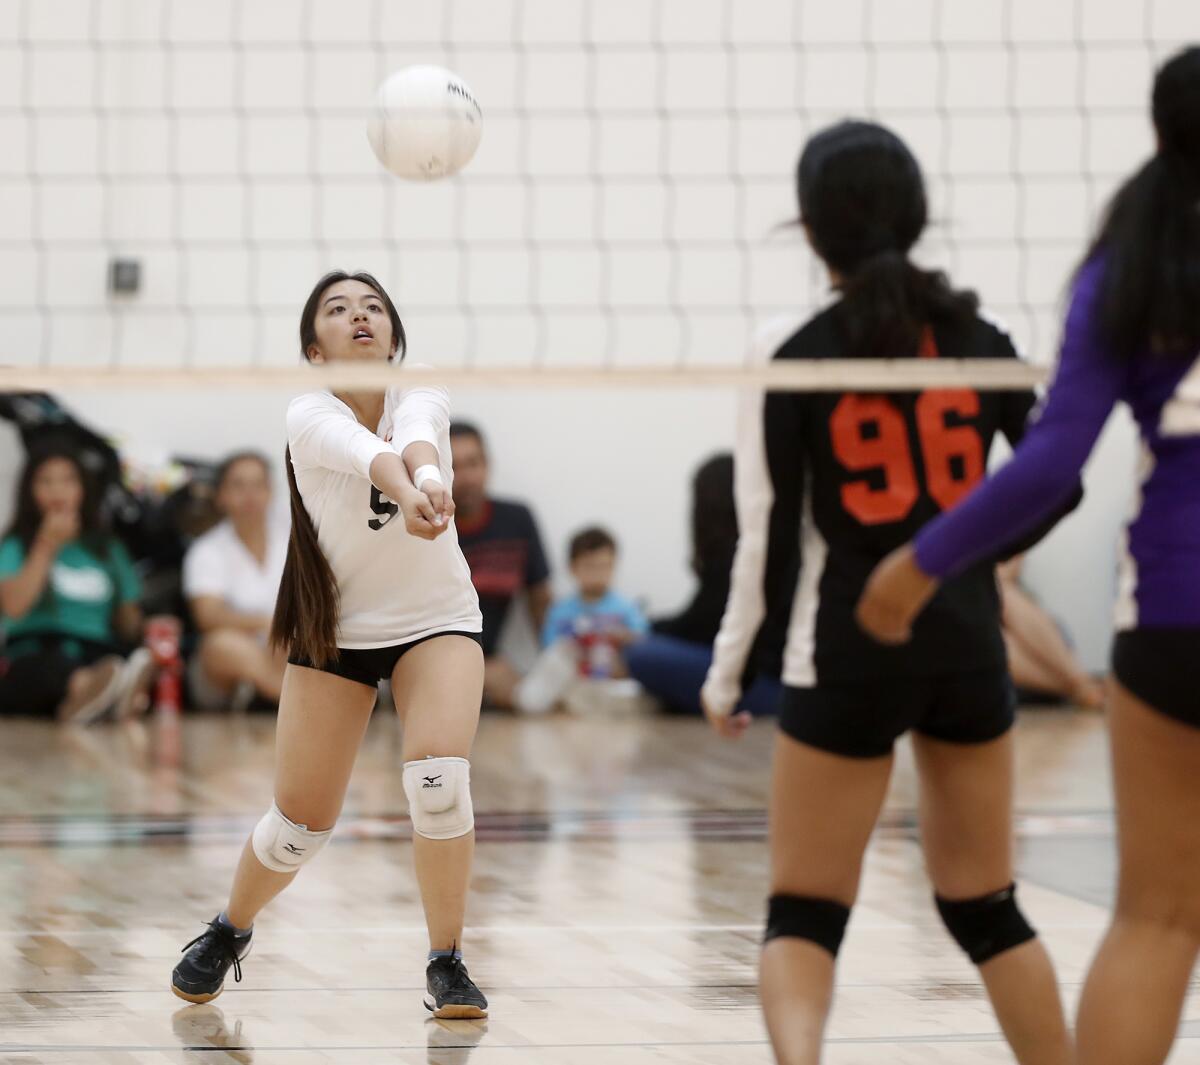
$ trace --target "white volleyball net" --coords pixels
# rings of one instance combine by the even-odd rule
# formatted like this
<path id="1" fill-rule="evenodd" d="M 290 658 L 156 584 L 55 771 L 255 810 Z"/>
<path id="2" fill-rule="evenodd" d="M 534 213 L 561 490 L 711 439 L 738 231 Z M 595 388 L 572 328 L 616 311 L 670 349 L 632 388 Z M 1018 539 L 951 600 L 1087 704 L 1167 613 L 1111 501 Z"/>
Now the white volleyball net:
<path id="1" fill-rule="evenodd" d="M 457 0 L 439 5 L 407 0 L 210 0 L 13 0 L 0 11 L 3 80 L 0 239 L 0 330 L 5 387 L 104 384 L 115 370 L 128 385 L 230 371 L 210 383 L 246 384 L 246 373 L 297 367 L 297 312 L 313 280 L 332 267 L 372 270 L 401 305 L 415 358 L 482 383 L 581 382 L 628 369 L 627 383 L 662 383 L 662 370 L 721 385 L 742 363 L 754 323 L 782 312 L 803 313 L 826 298 L 827 281 L 794 227 L 794 163 L 806 134 L 848 114 L 885 121 L 910 142 L 927 172 L 934 220 L 917 256 L 979 291 L 1037 361 L 1050 358 L 1063 285 L 1104 196 L 1151 146 L 1146 110 L 1152 67 L 1196 30 L 1193 0 L 912 2 L 771 0 L 747 4 L 724 0 Z M 366 142 L 367 111 L 376 86 L 392 70 L 414 63 L 438 63 L 461 73 L 484 107 L 483 144 L 459 177 L 426 185 L 402 182 L 381 170 Z M 137 264 L 138 291 L 112 292 L 109 276 L 115 262 Z"/>
<path id="2" fill-rule="evenodd" d="M 933 220 L 916 256 L 976 290 L 1040 368 L 1052 362 L 1065 283 L 1105 197 L 1153 147 L 1146 108 L 1153 67 L 1196 33 L 1195 0 L 838 0 L 204 0 L 6 0 L 0 14 L 0 518 L 10 511 L 22 450 L 10 425 L 12 392 L 46 389 L 153 481 L 181 455 L 213 459 L 248 446 L 281 456 L 288 395 L 333 381 L 299 365 L 297 326 L 301 304 L 316 279 L 332 267 L 376 273 L 402 308 L 413 361 L 432 364 L 452 387 L 455 414 L 480 424 L 492 442 L 493 490 L 531 501 L 556 562 L 571 531 L 600 519 L 622 543 L 621 586 L 661 611 L 687 596 L 689 477 L 703 458 L 733 444 L 734 384 L 766 381 L 746 357 L 754 326 L 781 313 L 804 315 L 828 299 L 827 279 L 795 226 L 794 166 L 806 135 L 845 116 L 875 117 L 908 140 L 926 169 Z M 483 141 L 470 167 L 452 180 L 412 185 L 383 172 L 366 141 L 367 115 L 378 83 L 410 64 L 441 64 L 463 77 L 483 107 Z M 1060 574 L 1105 573 L 1124 501 L 1114 489 L 1135 450 L 1128 440 L 1103 454 L 1104 476 L 1075 520 L 1087 523 L 1046 556 L 1047 595 Z M 956 383 L 1011 387 L 1013 368 L 907 361 L 884 365 L 823 363 L 788 384 L 838 388 Z M 1104 579 L 1063 587 L 1069 621 L 1092 660 L 1103 656 Z M 136 292 L 112 291 L 115 266 L 139 272 Z"/>

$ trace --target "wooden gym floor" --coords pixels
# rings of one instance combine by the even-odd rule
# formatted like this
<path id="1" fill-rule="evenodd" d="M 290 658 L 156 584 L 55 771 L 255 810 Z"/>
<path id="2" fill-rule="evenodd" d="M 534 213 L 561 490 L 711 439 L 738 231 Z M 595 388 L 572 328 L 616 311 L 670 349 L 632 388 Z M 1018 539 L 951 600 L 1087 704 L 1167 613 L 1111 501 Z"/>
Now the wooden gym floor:
<path id="1" fill-rule="evenodd" d="M 484 718 L 473 762 L 479 841 L 466 947 L 471 972 L 492 1001 L 488 1022 L 435 1022 L 421 1006 L 426 941 L 408 853 L 397 729 L 391 713 L 380 711 L 371 727 L 335 841 L 260 919 L 244 979 L 209 1006 L 186 1006 L 167 990 L 178 951 L 222 905 L 239 847 L 270 799 L 272 718 L 188 719 L 181 736 L 142 725 L 68 730 L 25 721 L 0 724 L 0 1064 L 199 1063 L 506 1065 L 758 1065 L 771 1061 L 753 987 L 766 868 L 764 798 L 772 726 L 759 724 L 739 746 L 721 743 L 697 720 Z M 947 938 L 932 908 L 914 832 L 914 776 L 904 748 L 842 955 L 837 1000 L 829 1031 L 828 1065 L 970 1065 L 1011 1061 L 973 970 Z M 1024 904 L 1048 942 L 1073 1009 L 1083 971 L 1104 925 L 1113 877 L 1111 808 L 1102 721 L 1092 714 L 1025 712 L 1019 727 L 1019 852 Z M 1192 994 L 1174 1065 L 1200 1062 L 1200 994 Z"/>

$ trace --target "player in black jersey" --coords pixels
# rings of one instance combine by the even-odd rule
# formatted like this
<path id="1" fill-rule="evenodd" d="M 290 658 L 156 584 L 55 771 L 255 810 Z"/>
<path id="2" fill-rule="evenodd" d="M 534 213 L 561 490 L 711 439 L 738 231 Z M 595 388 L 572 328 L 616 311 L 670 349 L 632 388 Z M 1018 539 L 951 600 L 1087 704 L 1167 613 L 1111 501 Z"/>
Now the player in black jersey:
<path id="1" fill-rule="evenodd" d="M 881 647 L 859 630 L 853 612 L 874 564 L 981 481 L 995 433 L 1017 441 L 1033 402 L 1032 394 L 955 389 L 893 394 L 773 393 L 745 398 L 739 430 L 736 476 L 740 536 L 729 600 L 702 697 L 711 722 L 724 736 L 739 736 L 749 718 L 737 708 L 746 653 L 767 614 L 788 618 L 783 702 L 774 760 L 771 805 L 771 894 L 761 976 L 764 1012 L 779 1061 L 817 1063 L 832 992 L 835 959 L 857 890 L 862 857 L 887 790 L 895 739 L 910 729 L 921 781 L 920 825 L 938 910 L 952 935 L 978 966 L 1004 1032 L 1022 1065 L 1066 1065 L 1072 1053 L 1050 959 L 1016 904 L 1012 861 L 1013 699 L 999 623 L 999 601 L 992 564 L 983 564 L 944 585 L 903 647 Z M 1017 355 L 1007 334 L 980 314 L 975 294 L 953 290 L 942 273 L 922 271 L 907 259 L 926 223 L 926 199 L 919 165 L 902 141 L 878 125 L 848 121 L 817 134 L 804 148 L 797 174 L 801 220 L 813 248 L 828 266 L 836 300 L 798 328 L 784 323 L 766 329 L 757 340 L 761 358 L 799 359 L 882 357 L 1012 358 Z"/>

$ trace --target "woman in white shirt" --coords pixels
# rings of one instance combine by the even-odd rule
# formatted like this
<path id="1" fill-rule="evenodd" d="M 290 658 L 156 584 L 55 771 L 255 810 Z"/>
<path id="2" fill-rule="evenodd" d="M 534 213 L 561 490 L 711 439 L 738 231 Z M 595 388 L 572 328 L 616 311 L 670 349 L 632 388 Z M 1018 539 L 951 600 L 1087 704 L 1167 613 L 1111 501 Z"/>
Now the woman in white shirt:
<path id="1" fill-rule="evenodd" d="M 216 997 L 231 966 L 238 980 L 255 916 L 329 840 L 381 679 L 389 679 L 403 725 L 404 783 L 414 830 L 414 860 L 430 937 L 425 1006 L 438 1017 L 486 1017 L 487 1003 L 466 972 L 460 948 L 474 837 L 468 760 L 478 721 L 483 681 L 480 611 L 452 521 L 448 396 L 441 388 L 397 386 L 381 393 L 309 393 L 288 407 L 288 472 L 293 529 L 271 631 L 274 644 L 290 649 L 278 716 L 274 802 L 244 847 L 227 907 L 192 944 L 173 974 L 173 991 L 189 1001 L 204 1002 Z M 370 274 L 334 272 L 318 281 L 301 314 L 301 349 L 310 363 L 404 359 L 405 335 L 397 311 L 382 287 Z"/>
<path id="2" fill-rule="evenodd" d="M 281 693 L 286 654 L 268 644 L 269 629 L 285 562 L 288 540 L 287 526 L 271 518 L 270 470 L 266 458 L 255 452 L 238 452 L 224 459 L 217 472 L 215 502 L 223 520 L 191 544 L 183 563 L 183 589 L 201 640 L 188 666 L 190 702 L 200 710 L 223 709 L 256 695 L 277 704 Z"/>

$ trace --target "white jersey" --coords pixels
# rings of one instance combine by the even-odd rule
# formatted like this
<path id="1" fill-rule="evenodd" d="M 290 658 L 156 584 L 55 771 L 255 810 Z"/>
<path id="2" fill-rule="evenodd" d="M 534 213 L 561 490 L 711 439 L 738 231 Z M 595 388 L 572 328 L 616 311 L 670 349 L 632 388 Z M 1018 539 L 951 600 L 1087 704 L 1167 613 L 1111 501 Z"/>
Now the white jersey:
<path id="1" fill-rule="evenodd" d="M 287 415 L 288 440 L 298 488 L 340 590 L 340 613 L 337 646 L 348 649 L 367 649 L 406 643 L 445 631 L 481 632 L 482 622 L 478 601 L 454 526 L 431 542 L 409 535 L 397 506 L 369 482 L 368 470 L 376 455 L 392 449 L 399 455 L 412 443 L 423 440 L 437 448 L 441 473 L 448 490 L 452 484 L 448 394 L 441 388 L 394 386 L 387 391 L 383 416 L 375 434 L 361 425 L 347 405 L 328 392 L 306 394 L 290 402 Z"/>

